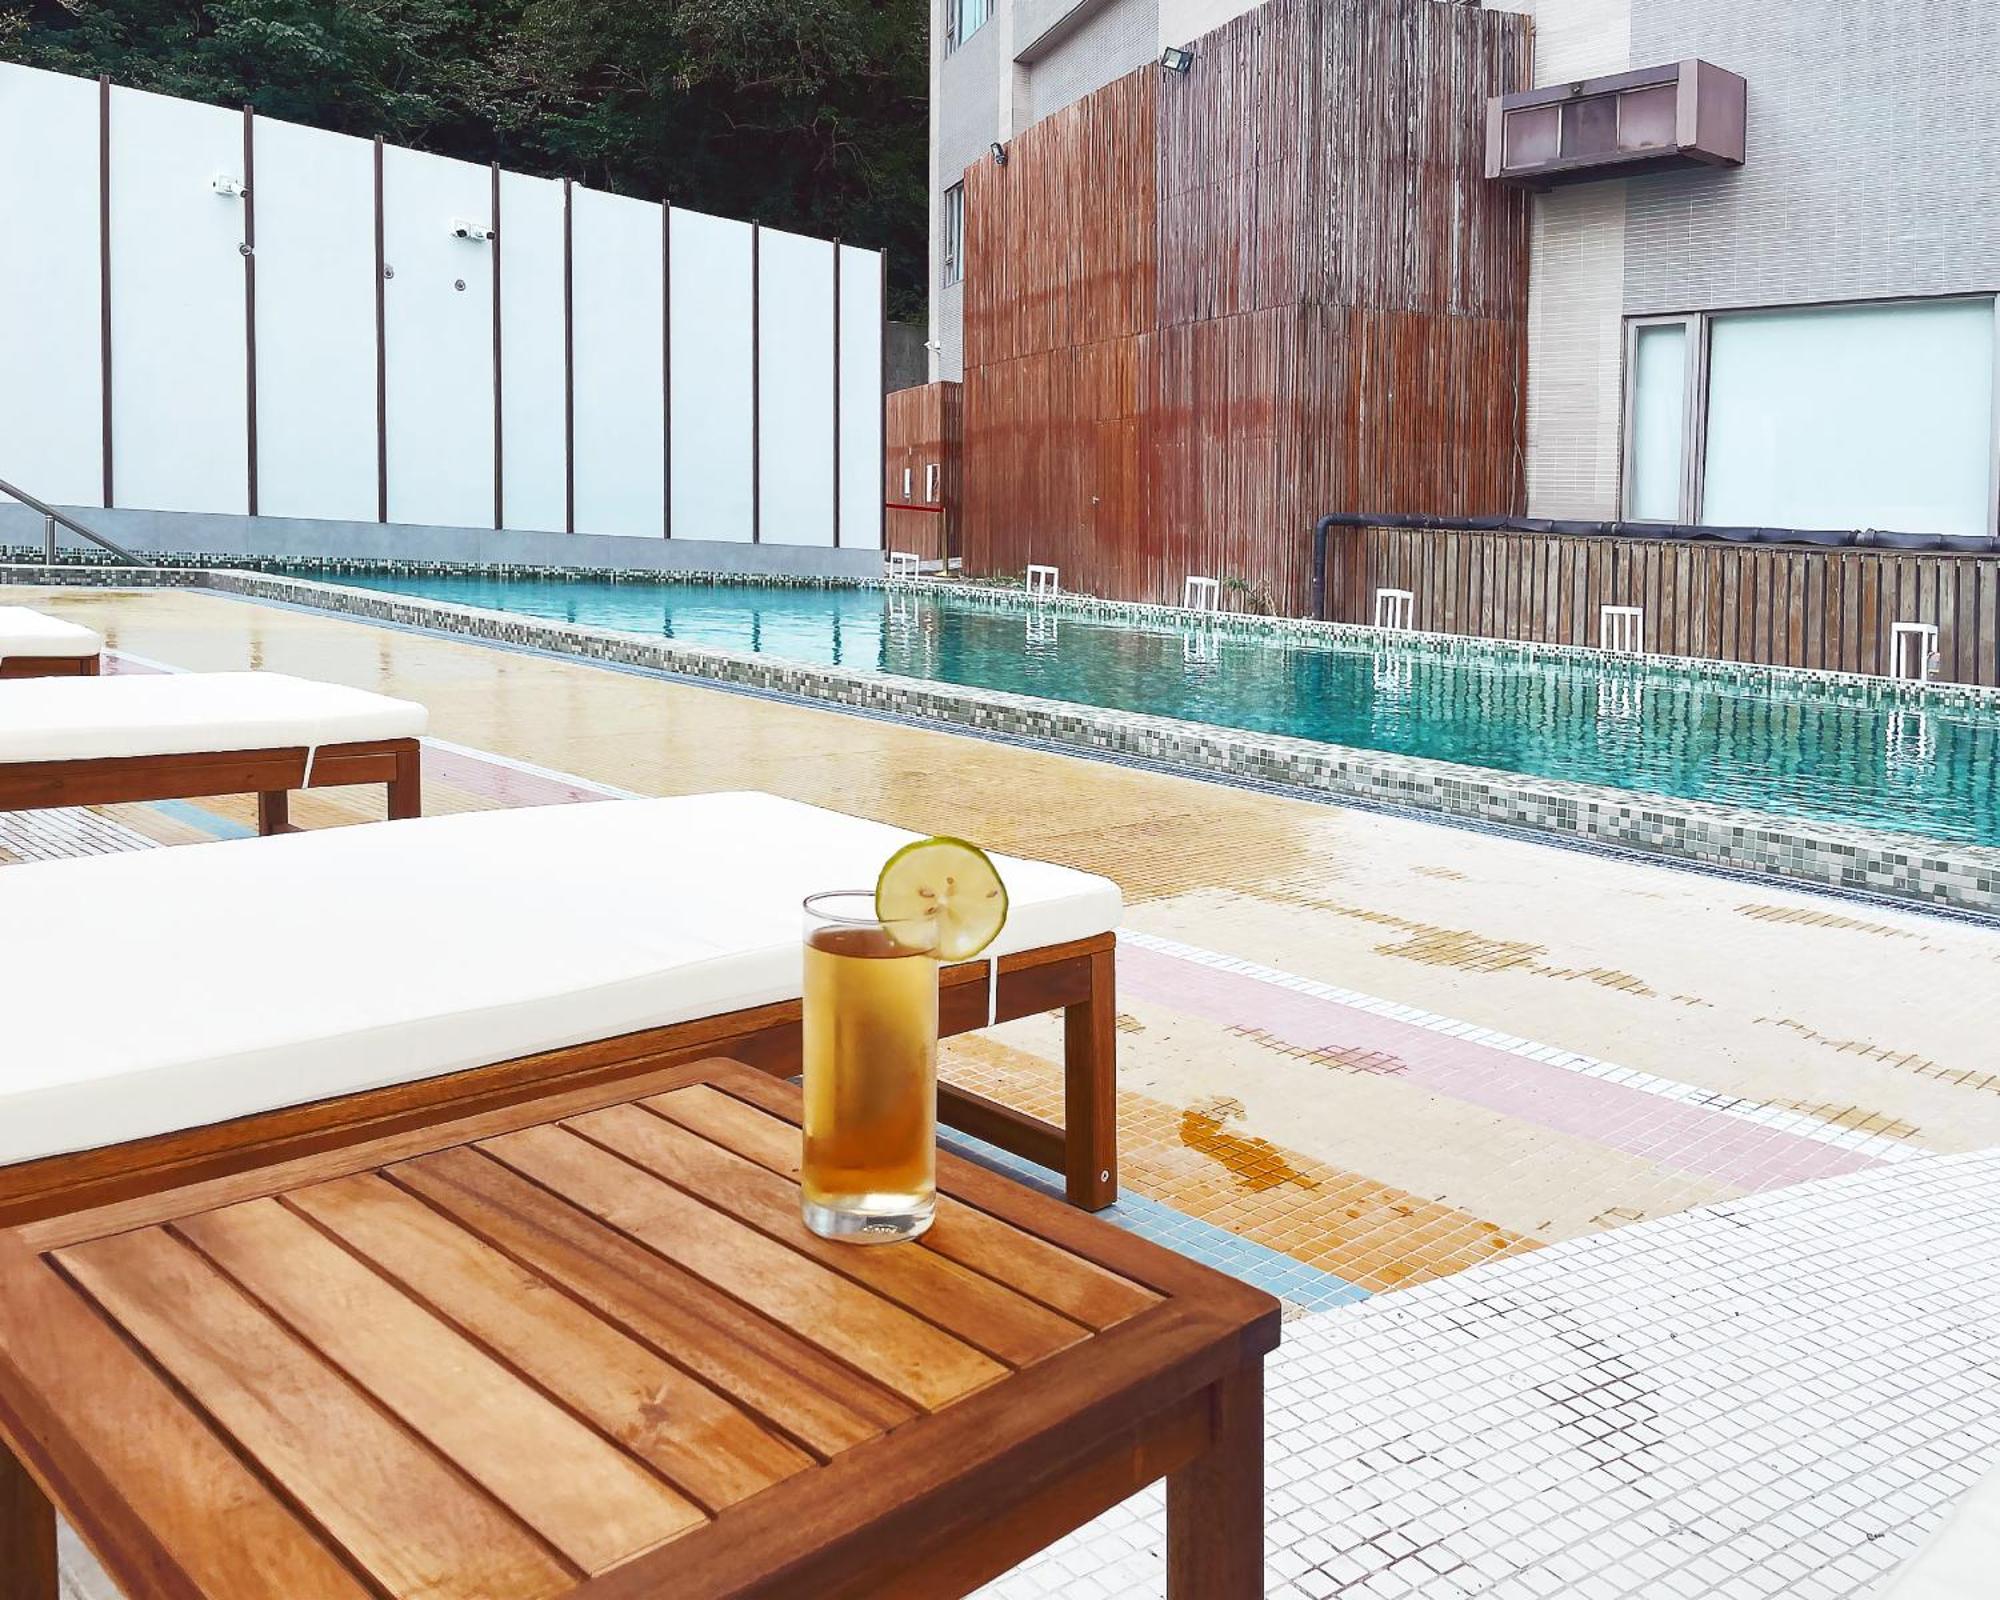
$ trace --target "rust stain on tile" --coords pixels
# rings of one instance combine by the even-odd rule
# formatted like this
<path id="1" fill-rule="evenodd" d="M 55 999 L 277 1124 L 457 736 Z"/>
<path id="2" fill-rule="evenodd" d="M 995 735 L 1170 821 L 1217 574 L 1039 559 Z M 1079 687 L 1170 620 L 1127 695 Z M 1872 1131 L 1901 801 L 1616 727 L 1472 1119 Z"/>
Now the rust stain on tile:
<path id="1" fill-rule="evenodd" d="M 1780 1099 L 1768 1103 L 1780 1108 L 1805 1113 L 1824 1123 L 1899 1140 L 1913 1139 L 1921 1131 L 1919 1126 L 1864 1107 L 1832 1103 Z"/>
<path id="2" fill-rule="evenodd" d="M 1227 1032 L 1290 1058 L 1370 1075 L 1393 1076 L 1408 1071 L 1408 1062 L 1388 1052 L 1367 1050 L 1359 1047 L 1307 1047 L 1294 1044 L 1260 1028 L 1244 1025 L 1229 1025 Z"/>
<path id="3" fill-rule="evenodd" d="M 1145 1025 L 1135 1015 L 1120 1011 L 1115 1018 L 1115 1026 L 1118 1032 L 1128 1034 L 1139 1034 L 1146 1032 Z"/>
<path id="4" fill-rule="evenodd" d="M 1866 1040 L 1837 1038 L 1826 1035 L 1796 1019 L 1763 1016 L 1753 1019 L 1754 1023 L 1781 1028 L 1808 1042 L 1861 1060 L 1875 1062 L 1919 1076 L 1977 1091 L 2000 1093 L 2000 1074 L 1950 1067 L 1933 1059 Z"/>
<path id="5" fill-rule="evenodd" d="M 1220 1163 L 1235 1176 L 1242 1188 L 1256 1194 L 1291 1183 L 1305 1189 L 1317 1189 L 1318 1182 L 1305 1176 L 1278 1147 L 1264 1139 L 1246 1137 L 1226 1131 L 1226 1124 L 1241 1119 L 1245 1110 L 1240 1100 L 1221 1097 L 1202 1106 L 1184 1108 L 1181 1114 L 1180 1143 Z"/>
<path id="6" fill-rule="evenodd" d="M 1467 874 L 1447 867 L 1420 865 L 1413 869 L 1417 874 L 1446 881 L 1461 882 L 1470 881 Z"/>
<path id="7" fill-rule="evenodd" d="M 1810 908 L 1778 906 L 1752 903 L 1735 907 L 1737 913 L 1749 919 L 1772 924 L 1812 927 L 1859 932 L 1892 939 L 1921 941 L 1920 936 L 1909 931 L 1828 911 Z"/>

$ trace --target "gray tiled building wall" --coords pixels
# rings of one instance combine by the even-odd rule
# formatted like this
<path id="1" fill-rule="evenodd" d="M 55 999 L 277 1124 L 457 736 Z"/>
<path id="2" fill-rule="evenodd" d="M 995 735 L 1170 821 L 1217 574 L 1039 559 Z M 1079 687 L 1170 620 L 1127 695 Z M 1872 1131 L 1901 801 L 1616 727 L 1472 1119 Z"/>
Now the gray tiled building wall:
<path id="1" fill-rule="evenodd" d="M 1609 519 L 1619 514 L 1624 317 L 1644 314 L 2000 290 L 2000 164 L 1989 157 L 1991 107 L 2000 97 L 2000 9 L 1984 0 L 1818 0 L 1756 5 L 1745 0 L 1535 0 L 1538 83 L 1547 84 L 1698 56 L 1745 77 L 1748 85 L 1748 153 L 1742 169 L 1655 174 L 1558 190 L 1535 200 L 1531 286 L 1527 475 L 1531 514 Z"/>
<path id="2" fill-rule="evenodd" d="M 1158 51 L 1159 11 L 1157 0 L 1111 0 L 1088 9 L 1047 51 L 1020 65 L 1016 129 L 1047 116 L 1153 59 Z"/>
<path id="3" fill-rule="evenodd" d="M 1634 65 L 1700 56 L 1747 78 L 1749 155 L 1741 170 L 1659 174 L 1631 181 L 1624 252 L 1625 308 L 1628 314 L 1898 296 L 1924 296 L 2000 289 L 2000 164 L 1992 154 L 1994 106 L 2000 99 L 2000 8 L 1986 0 L 1845 0 L 1754 6 L 1738 0 L 1631 0 Z"/>

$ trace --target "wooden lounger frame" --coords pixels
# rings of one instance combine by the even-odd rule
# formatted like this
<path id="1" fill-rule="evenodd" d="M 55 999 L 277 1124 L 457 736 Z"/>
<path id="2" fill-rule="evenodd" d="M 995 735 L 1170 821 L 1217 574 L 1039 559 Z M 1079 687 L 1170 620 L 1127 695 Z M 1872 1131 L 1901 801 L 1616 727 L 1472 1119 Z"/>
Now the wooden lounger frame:
<path id="1" fill-rule="evenodd" d="M 95 653 L 85 656 L 22 656 L 0 657 L 0 680 L 53 677 L 96 676 L 100 674 L 100 655 Z"/>
<path id="2" fill-rule="evenodd" d="M 421 744 L 415 737 L 324 745 L 313 752 L 308 774 L 306 747 L 31 762 L 0 763 L 0 811 L 137 802 L 249 793 L 257 794 L 259 832 L 268 835 L 289 831 L 289 791 L 309 785 L 313 788 L 382 783 L 388 787 L 387 816 L 392 820 L 418 817 L 421 812 Z"/>
<path id="3" fill-rule="evenodd" d="M 582 1088 L 713 1056 L 734 1057 L 781 1078 L 800 1072 L 800 1003 L 789 1001 L 582 1044 L 459 1073 L 278 1110 L 109 1147 L 0 1167 L 0 1228 L 15 1225 L 503 1107 L 563 1089 Z M 1117 1198 L 1115 936 L 1107 934 L 1001 957 L 996 1017 L 1003 1021 L 1060 1009 L 1065 1013 L 1065 1127 L 1060 1128 L 968 1091 L 940 1085 L 940 1117 L 950 1125 L 1063 1175 L 1068 1199 L 1087 1210 L 1100 1210 Z M 984 962 L 946 968 L 940 975 L 940 1032 L 951 1036 L 984 1027 L 988 1020 L 988 974 Z"/>

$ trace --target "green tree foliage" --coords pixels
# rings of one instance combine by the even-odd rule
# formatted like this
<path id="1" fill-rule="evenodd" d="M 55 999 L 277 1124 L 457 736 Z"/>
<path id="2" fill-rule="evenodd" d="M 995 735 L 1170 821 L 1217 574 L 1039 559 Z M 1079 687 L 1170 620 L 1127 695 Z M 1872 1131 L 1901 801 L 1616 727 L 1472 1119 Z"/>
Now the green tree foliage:
<path id="1" fill-rule="evenodd" d="M 927 4 L 919 0 L 35 0 L 23 6 L 0 0 L 0 57 L 229 107 L 249 103 L 262 114 L 591 184 L 605 189 L 889 249 L 893 310 L 906 315 L 921 305 L 926 221 Z"/>

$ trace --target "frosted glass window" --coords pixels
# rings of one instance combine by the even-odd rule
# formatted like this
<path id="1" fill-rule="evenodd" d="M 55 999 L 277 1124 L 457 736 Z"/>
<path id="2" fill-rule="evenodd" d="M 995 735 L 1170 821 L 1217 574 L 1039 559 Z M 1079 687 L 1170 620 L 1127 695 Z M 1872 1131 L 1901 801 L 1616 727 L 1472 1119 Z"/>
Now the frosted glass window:
<path id="1" fill-rule="evenodd" d="M 1990 532 L 1995 345 L 1993 303 L 1982 300 L 1828 308 L 1716 317 L 1711 324 L 1703 520 L 1709 524 L 1843 529 L 1861 528 L 1976 536 Z"/>
<path id="2" fill-rule="evenodd" d="M 1685 427 L 1688 332 L 1686 323 L 1643 324 L 1634 330 L 1631 423 L 1627 515 L 1634 520 L 1673 522 L 1681 519 L 1681 493 Z"/>

